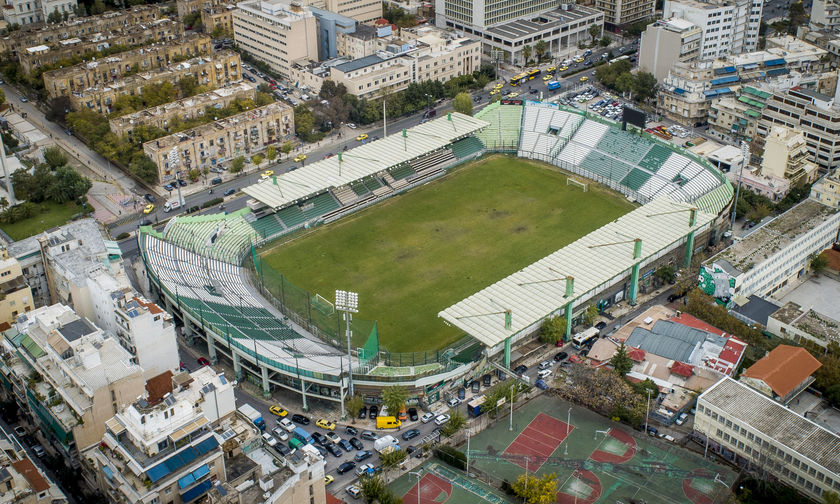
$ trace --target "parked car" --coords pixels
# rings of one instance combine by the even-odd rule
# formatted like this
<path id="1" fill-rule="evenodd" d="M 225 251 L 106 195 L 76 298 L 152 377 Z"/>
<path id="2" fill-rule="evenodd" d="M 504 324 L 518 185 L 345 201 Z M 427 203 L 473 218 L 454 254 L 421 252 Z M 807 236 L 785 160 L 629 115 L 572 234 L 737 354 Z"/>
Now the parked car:
<path id="1" fill-rule="evenodd" d="M 362 492 L 358 485 L 351 485 L 344 490 L 355 499 L 358 499 Z"/>
<path id="2" fill-rule="evenodd" d="M 378 416 L 379 410 L 380 409 L 376 406 L 374 405 L 369 407 L 368 418 L 374 419 Z"/>
<path id="3" fill-rule="evenodd" d="M 595 328 L 599 330 L 599 331 L 604 329 L 606 326 L 607 325 L 606 322 L 602 321 L 600 322 L 598 322 L 595 326 Z"/>
<path id="4" fill-rule="evenodd" d="M 286 431 L 289 432 L 293 431 L 295 429 L 295 425 L 287 418 L 282 418 L 277 421 L 277 425 Z"/>
<path id="5" fill-rule="evenodd" d="M 402 439 L 407 441 L 412 439 L 420 435 L 420 431 L 418 429 L 414 428 L 407 431 L 402 434 Z"/>
<path id="6" fill-rule="evenodd" d="M 284 417 L 288 415 L 288 411 L 278 405 L 272 405 L 269 409 L 270 413 L 279 417 Z"/>
<path id="7" fill-rule="evenodd" d="M 352 447 L 358 450 L 362 450 L 363 448 L 363 444 L 359 439 L 355 437 L 351 437 L 348 441 Z"/>
<path id="8" fill-rule="evenodd" d="M 489 387 L 492 381 L 492 377 L 490 373 L 486 374 L 482 377 L 483 385 L 485 387 Z"/>
<path id="9" fill-rule="evenodd" d="M 682 425 L 686 422 L 688 418 L 688 414 L 684 412 L 683 411 L 678 417 L 675 422 L 678 425 Z"/>
<path id="10" fill-rule="evenodd" d="M 311 433 L 311 435 L 316 444 L 322 445 L 326 445 L 328 442 L 327 438 L 324 435 L 317 431 Z"/>
<path id="11" fill-rule="evenodd" d="M 365 474 L 370 474 L 374 473 L 375 469 L 373 465 L 371 464 L 364 464 L 364 465 L 357 467 L 355 472 L 357 476 L 361 476 Z"/>
<path id="12" fill-rule="evenodd" d="M 21 438 L 27 435 L 27 433 L 24 427 L 20 426 L 16 426 L 14 429 L 15 434 Z"/>
<path id="13" fill-rule="evenodd" d="M 236 193 L 236 189 L 234 188 L 230 188 L 224 192 L 224 196 L 228 196 L 232 195 Z"/>
<path id="14" fill-rule="evenodd" d="M 341 457 L 343 454 L 342 450 L 336 445 L 331 443 L 328 443 L 323 446 L 329 453 L 336 457 Z"/>
<path id="15" fill-rule="evenodd" d="M 327 486 L 332 483 L 334 482 L 334 476 L 327 474 L 329 475 L 325 475 L 324 480 L 324 485 Z"/>
<path id="16" fill-rule="evenodd" d="M 368 409 L 366 406 L 364 406 L 359 410 L 358 417 L 360 419 L 364 419 L 367 417 L 367 413 Z"/>
<path id="17" fill-rule="evenodd" d="M 569 353 L 562 351 L 555 354 L 554 359 L 556 361 L 561 361 L 567 358 Z"/>
<path id="18" fill-rule="evenodd" d="M 269 433 L 264 433 L 263 432 L 262 437 L 265 443 L 271 447 L 275 447 L 277 445 L 278 441 Z"/>
<path id="19" fill-rule="evenodd" d="M 356 464 L 352 461 L 348 461 L 341 464 L 336 470 L 338 474 L 343 474 L 355 468 Z"/>
<path id="20" fill-rule="evenodd" d="M 144 196 L 144 199 L 150 203 L 152 204 L 156 203 L 156 199 L 155 196 L 150 193 L 146 193 Z"/>
<path id="21" fill-rule="evenodd" d="M 354 461 L 361 462 L 373 456 L 373 452 L 369 450 L 360 450 L 362 451 L 358 451 L 354 457 Z"/>
<path id="22" fill-rule="evenodd" d="M 345 452 L 349 453 L 353 451 L 354 450 L 354 446 L 346 440 L 343 439 L 339 441 L 339 445 Z"/>
<path id="23" fill-rule="evenodd" d="M 535 386 L 540 389 L 542 390 L 546 390 L 549 388 L 547 384 L 541 379 L 537 379 L 535 382 Z"/>
<path id="24" fill-rule="evenodd" d="M 425 413 L 421 418 L 421 422 L 425 424 L 431 421 L 435 418 L 435 414 L 430 412 L 429 413 Z"/>
<path id="25" fill-rule="evenodd" d="M 525 365 L 519 365 L 514 369 L 514 373 L 521 376 L 522 375 L 527 371 L 528 367 Z"/>
<path id="26" fill-rule="evenodd" d="M 552 374 L 552 370 L 550 369 L 543 369 L 539 371 L 538 370 L 537 376 L 542 379 L 546 378 Z"/>
<path id="27" fill-rule="evenodd" d="M 544 370 L 550 368 L 551 366 L 551 362 L 547 360 L 546 360 L 539 363 L 539 368 L 540 370 Z"/>
<path id="28" fill-rule="evenodd" d="M 322 457 L 325 458 L 328 453 L 328 451 L 323 446 L 316 444 L 315 444 L 311 446 L 313 446 L 317 449 Z"/>
<path id="29" fill-rule="evenodd" d="M 283 456 L 287 456 L 291 454 L 291 450 L 287 445 L 280 443 L 273 448 Z"/>
<path id="30" fill-rule="evenodd" d="M 210 365 L 210 361 L 207 359 L 203 357 L 201 357 L 197 359 L 197 363 L 201 366 L 208 366 Z"/>
<path id="31" fill-rule="evenodd" d="M 361 438 L 367 440 L 374 441 L 379 438 L 378 437 L 374 432 L 368 431 L 363 431 L 361 434 Z"/>
<path id="32" fill-rule="evenodd" d="M 288 438 L 288 433 L 280 427 L 278 426 L 279 427 L 274 427 L 271 432 L 273 436 L 277 439 L 281 441 L 288 441 L 289 437 Z"/>
<path id="33" fill-rule="evenodd" d="M 438 427 L 446 423 L 450 420 L 450 416 L 447 414 L 440 414 L 442 415 L 438 415 L 435 419 L 435 423 Z"/>
<path id="34" fill-rule="evenodd" d="M 40 458 L 44 457 L 46 453 L 42 446 L 40 444 L 36 444 L 36 445 L 32 447 L 32 450 L 36 456 L 36 457 Z"/>
<path id="35" fill-rule="evenodd" d="M 316 426 L 320 427 L 327 430 L 333 431 L 337 428 L 335 423 L 325 419 L 320 419 L 316 421 Z"/>
<path id="36" fill-rule="evenodd" d="M 178 184 L 182 187 L 188 186 L 186 181 L 182 179 L 178 179 Z"/>
<path id="37" fill-rule="evenodd" d="M 292 422 L 294 422 L 303 425 L 309 425 L 310 421 L 311 420 L 307 417 L 303 415 L 299 414 L 293 414 L 291 418 Z"/>
<path id="38" fill-rule="evenodd" d="M 339 436 L 333 432 L 326 432 L 325 437 L 334 443 L 338 444 L 342 440 L 340 436 Z"/>
<path id="39" fill-rule="evenodd" d="M 450 408 L 452 408 L 456 407 L 461 404 L 461 400 L 457 398 L 452 398 L 447 403 Z"/>
<path id="40" fill-rule="evenodd" d="M 346 433 L 352 436 L 356 436 L 358 434 L 358 430 L 354 427 L 348 425 L 348 426 L 345 427 L 345 433 Z"/>
<path id="41" fill-rule="evenodd" d="M 480 384 L 479 380 L 473 380 L 471 383 L 471 391 L 474 395 L 475 394 L 479 393 L 480 389 Z"/>
<path id="42" fill-rule="evenodd" d="M 412 407 L 413 408 L 408 408 L 408 415 L 410 420 L 413 421 L 417 421 L 418 419 L 417 409 Z"/>

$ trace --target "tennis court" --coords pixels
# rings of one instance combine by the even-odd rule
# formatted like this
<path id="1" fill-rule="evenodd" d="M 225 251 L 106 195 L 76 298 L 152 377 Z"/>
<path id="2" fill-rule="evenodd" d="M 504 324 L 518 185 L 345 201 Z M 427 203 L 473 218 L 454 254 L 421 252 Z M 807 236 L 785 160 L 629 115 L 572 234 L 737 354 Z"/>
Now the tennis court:
<path id="1" fill-rule="evenodd" d="M 503 453 L 511 456 L 507 458 L 524 469 L 528 469 L 526 460 L 531 462 L 531 471 L 538 471 L 544 460 L 552 454 L 573 429 L 567 423 L 540 412 L 511 443 Z"/>
<path id="2" fill-rule="evenodd" d="M 485 474 L 511 482 L 527 470 L 538 475 L 554 473 L 558 481 L 557 502 L 562 504 L 583 503 L 587 504 L 644 501 L 650 504 L 668 504 L 677 503 L 710 504 L 726 501 L 736 476 L 732 470 L 704 459 L 699 455 L 664 440 L 656 439 L 604 418 L 590 411 L 547 396 L 540 396 L 514 413 L 513 430 L 509 430 L 509 422 L 507 418 L 471 438 L 470 453 L 470 466 Z M 550 435 L 538 437 L 539 444 L 530 442 L 536 427 L 542 425 L 549 426 Z M 536 448 L 532 453 L 516 454 L 511 452 L 511 448 L 523 445 L 526 450 Z M 570 420 L 569 437 L 559 437 L 550 431 L 565 433 L 566 419 Z M 545 455 L 551 445 L 557 445 L 549 454 Z"/>
<path id="3" fill-rule="evenodd" d="M 396 494 L 402 496 L 404 504 L 473 504 L 477 502 L 486 502 L 492 504 L 516 504 L 511 499 L 500 491 L 478 480 L 466 477 L 464 473 L 433 459 L 416 470 L 420 472 L 419 491 L 419 501 L 417 476 L 413 474 L 407 474 L 402 476 L 389 485 Z"/>

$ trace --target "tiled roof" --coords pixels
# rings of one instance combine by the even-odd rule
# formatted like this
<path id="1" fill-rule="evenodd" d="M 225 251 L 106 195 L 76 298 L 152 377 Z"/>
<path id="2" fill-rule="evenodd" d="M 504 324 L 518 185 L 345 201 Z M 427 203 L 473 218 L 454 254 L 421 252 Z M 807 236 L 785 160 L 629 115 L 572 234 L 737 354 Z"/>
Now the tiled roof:
<path id="1" fill-rule="evenodd" d="M 688 377 L 692 376 L 694 367 L 688 364 L 683 363 L 676 360 L 670 368 L 671 373 L 681 376 Z"/>
<path id="2" fill-rule="evenodd" d="M 152 405 L 156 404 L 163 399 L 165 395 L 173 391 L 172 381 L 173 373 L 169 370 L 149 379 L 146 384 L 146 389 L 148 393 L 147 402 Z"/>
<path id="3" fill-rule="evenodd" d="M 784 397 L 823 365 L 807 351 L 803 348 L 784 345 L 779 345 L 764 357 L 751 366 L 744 372 L 742 376 L 764 381 L 779 397 Z"/>
<path id="4" fill-rule="evenodd" d="M 26 479 L 35 494 L 48 490 L 50 485 L 29 459 L 24 459 L 22 460 L 13 462 L 11 465 Z"/>
<path id="5" fill-rule="evenodd" d="M 634 361 L 639 362 L 644 361 L 646 355 L 645 351 L 640 349 L 632 348 L 627 352 L 627 356 Z"/>

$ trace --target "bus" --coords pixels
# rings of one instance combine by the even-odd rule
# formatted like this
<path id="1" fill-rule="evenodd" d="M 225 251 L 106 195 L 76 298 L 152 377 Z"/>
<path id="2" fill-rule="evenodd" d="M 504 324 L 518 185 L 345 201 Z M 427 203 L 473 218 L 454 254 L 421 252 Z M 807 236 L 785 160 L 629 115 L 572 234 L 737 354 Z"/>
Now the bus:
<path id="1" fill-rule="evenodd" d="M 572 342 L 575 349 L 580 349 L 587 345 L 590 342 L 594 342 L 594 340 L 597 340 L 600 331 L 596 328 L 592 327 L 580 333 L 577 333 L 573 338 Z"/>
<path id="2" fill-rule="evenodd" d="M 510 79 L 510 85 L 515 87 L 516 86 L 520 84 L 523 80 L 527 80 L 527 76 L 528 77 L 526 73 L 521 73 L 514 76 Z"/>
<path id="3" fill-rule="evenodd" d="M 536 77 L 541 74 L 541 70 L 537 68 L 531 70 L 527 72 L 528 80 L 532 80 Z"/>
<path id="4" fill-rule="evenodd" d="M 609 64 L 611 64 L 615 63 L 619 61 L 625 60 L 629 60 L 631 58 L 627 55 L 623 55 L 609 61 Z"/>

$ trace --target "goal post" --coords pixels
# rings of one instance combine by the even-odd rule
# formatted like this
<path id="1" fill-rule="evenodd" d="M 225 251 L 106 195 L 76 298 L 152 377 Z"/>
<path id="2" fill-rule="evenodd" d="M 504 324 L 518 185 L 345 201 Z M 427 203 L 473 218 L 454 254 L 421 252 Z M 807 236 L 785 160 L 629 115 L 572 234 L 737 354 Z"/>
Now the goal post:
<path id="1" fill-rule="evenodd" d="M 334 304 L 319 294 L 316 293 L 312 298 L 312 305 L 320 312 L 325 315 L 330 315 L 334 313 L 335 309 Z"/>
<path id="2" fill-rule="evenodd" d="M 581 188 L 583 192 L 587 192 L 588 188 L 588 183 L 583 182 L 578 180 L 571 177 L 567 177 L 567 186 L 572 185 L 577 186 Z"/>

